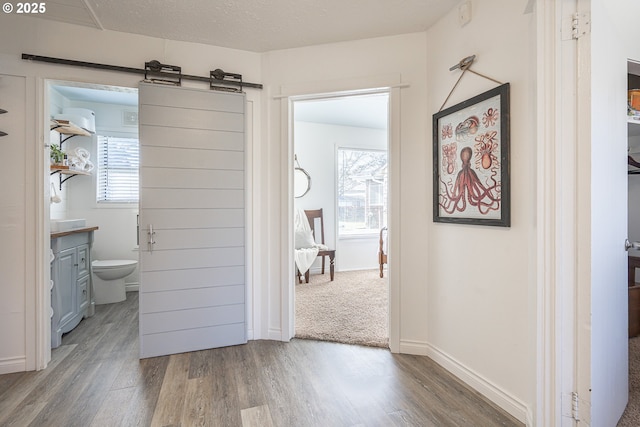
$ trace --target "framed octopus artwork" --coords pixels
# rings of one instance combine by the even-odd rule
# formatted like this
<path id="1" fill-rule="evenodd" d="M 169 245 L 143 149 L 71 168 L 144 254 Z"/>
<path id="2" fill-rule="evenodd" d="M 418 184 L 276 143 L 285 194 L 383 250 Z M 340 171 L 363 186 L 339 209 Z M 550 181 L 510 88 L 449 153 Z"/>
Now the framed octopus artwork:
<path id="1" fill-rule="evenodd" d="M 433 194 L 434 222 L 441 222 L 510 227 L 510 185 L 509 176 L 510 116 L 510 87 L 507 83 L 437 113 L 433 115 Z"/>

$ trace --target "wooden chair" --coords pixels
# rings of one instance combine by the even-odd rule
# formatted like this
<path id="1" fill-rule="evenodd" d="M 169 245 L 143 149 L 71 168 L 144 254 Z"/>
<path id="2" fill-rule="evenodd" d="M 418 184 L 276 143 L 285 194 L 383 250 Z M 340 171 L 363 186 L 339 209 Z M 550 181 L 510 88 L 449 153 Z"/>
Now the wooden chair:
<path id="1" fill-rule="evenodd" d="M 323 209 L 318 209 L 314 210 L 306 210 L 304 211 L 309 222 L 313 237 L 316 243 L 325 244 L 324 230 L 323 213 Z M 322 274 L 325 274 L 325 257 L 329 257 L 330 280 L 334 281 L 334 266 L 336 249 L 328 249 L 326 250 L 320 250 L 317 256 L 322 258 Z M 309 283 L 309 269 L 304 274 L 306 283 Z M 298 279 L 301 284 L 301 275 L 298 270 Z M 318 224 L 320 228 L 316 228 Z"/>
<path id="2" fill-rule="evenodd" d="M 387 227 L 383 227 L 380 231 L 379 247 L 379 251 L 378 255 L 380 274 L 380 278 L 383 278 L 383 270 L 384 266 L 387 262 L 387 253 L 385 253 L 386 241 L 386 237 Z"/>

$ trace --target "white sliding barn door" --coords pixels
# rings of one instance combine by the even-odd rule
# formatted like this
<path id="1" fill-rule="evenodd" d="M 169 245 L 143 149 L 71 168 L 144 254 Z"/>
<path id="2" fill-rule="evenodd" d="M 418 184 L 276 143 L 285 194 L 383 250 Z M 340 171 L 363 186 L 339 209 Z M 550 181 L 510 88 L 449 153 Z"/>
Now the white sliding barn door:
<path id="1" fill-rule="evenodd" d="M 140 147 L 140 354 L 142 358 L 246 343 L 245 276 L 245 192 L 244 188 L 245 98 L 243 94 L 200 90 L 140 83 L 139 91 Z"/>

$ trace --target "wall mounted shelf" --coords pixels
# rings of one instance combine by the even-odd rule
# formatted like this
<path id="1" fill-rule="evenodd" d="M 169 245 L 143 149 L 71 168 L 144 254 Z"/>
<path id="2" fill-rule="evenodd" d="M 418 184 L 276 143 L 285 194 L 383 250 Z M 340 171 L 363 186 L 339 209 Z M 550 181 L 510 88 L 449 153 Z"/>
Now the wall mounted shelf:
<path id="1" fill-rule="evenodd" d="M 91 133 L 82 128 L 67 120 L 54 120 L 52 119 L 50 123 L 50 129 L 55 131 L 60 134 L 60 141 L 59 146 L 61 150 L 64 142 L 71 138 L 75 136 L 91 136 Z"/>
<path id="2" fill-rule="evenodd" d="M 60 182 L 59 183 L 59 188 L 62 192 L 62 184 L 72 177 L 79 175 L 83 175 L 87 176 L 92 174 L 88 172 L 80 170 L 71 169 L 67 166 L 61 165 L 50 165 L 50 175 L 55 175 L 53 174 L 59 173 Z M 64 178 L 62 178 L 62 175 L 68 175 Z"/>
<path id="3" fill-rule="evenodd" d="M 90 136 L 90 133 L 84 129 L 67 120 L 51 120 L 50 126 L 51 130 L 54 130 L 59 133 L 66 135 L 75 135 Z"/>
<path id="4" fill-rule="evenodd" d="M 63 143 L 75 136 L 91 136 L 91 133 L 67 120 L 52 120 L 50 122 L 50 129 L 59 133 L 60 137 L 59 147 L 61 151 Z M 59 165 L 50 165 L 51 175 L 59 173 L 59 179 L 60 177 L 59 188 L 62 192 L 62 184 L 69 179 L 77 175 L 91 175 L 90 173 L 82 170 L 69 169 L 69 166 Z M 62 178 L 62 175 L 67 175 L 67 178 Z"/>

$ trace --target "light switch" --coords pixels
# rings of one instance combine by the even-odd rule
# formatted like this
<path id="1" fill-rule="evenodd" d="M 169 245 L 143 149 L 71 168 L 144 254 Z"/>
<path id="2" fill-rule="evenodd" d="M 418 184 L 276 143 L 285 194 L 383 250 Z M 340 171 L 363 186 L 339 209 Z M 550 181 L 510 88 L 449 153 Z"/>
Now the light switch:
<path id="1" fill-rule="evenodd" d="M 471 21 L 471 1 L 466 1 L 458 6 L 458 18 L 459 24 L 461 27 L 465 25 Z"/>

